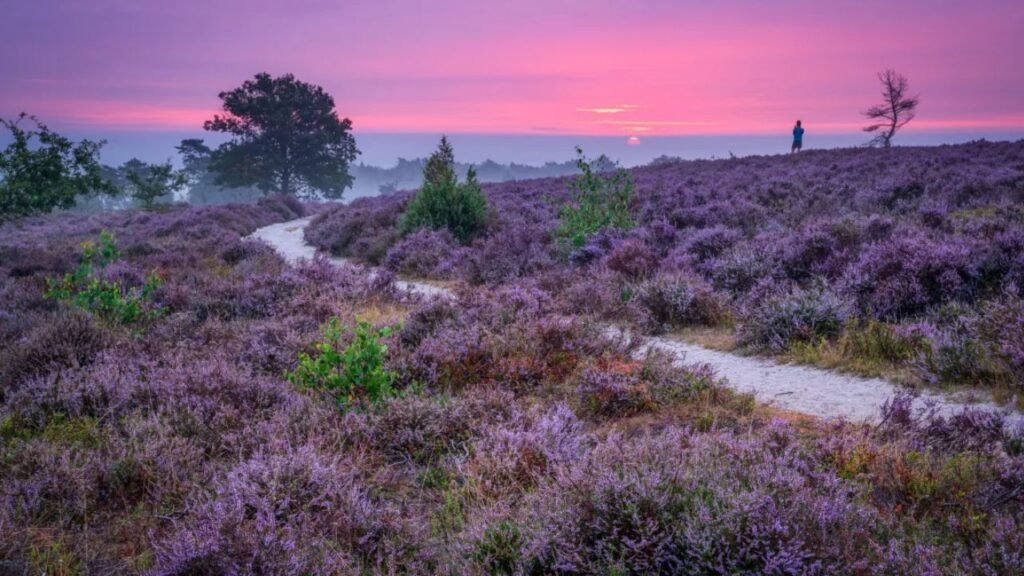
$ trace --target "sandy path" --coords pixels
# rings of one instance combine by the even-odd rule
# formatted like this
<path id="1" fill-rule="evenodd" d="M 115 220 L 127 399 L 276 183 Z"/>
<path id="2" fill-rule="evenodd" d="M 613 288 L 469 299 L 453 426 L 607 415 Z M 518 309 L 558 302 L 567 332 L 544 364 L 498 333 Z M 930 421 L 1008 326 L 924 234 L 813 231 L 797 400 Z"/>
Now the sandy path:
<path id="1" fill-rule="evenodd" d="M 275 224 L 258 229 L 249 236 L 262 240 L 273 247 L 290 263 L 295 263 L 301 259 L 312 259 L 317 253 L 317 249 L 305 243 L 303 233 L 304 229 L 314 217 L 308 217 L 300 219 Z M 427 284 L 398 280 L 394 283 L 399 289 L 406 290 L 429 296 L 437 296 L 448 295 L 449 291 L 444 288 Z M 351 265 L 343 258 L 331 256 L 330 260 L 339 265 Z"/>
<path id="2" fill-rule="evenodd" d="M 646 337 L 644 346 L 670 352 L 682 362 L 708 364 L 721 376 L 725 377 L 729 386 L 738 391 L 752 393 L 760 402 L 784 409 L 828 419 L 843 418 L 854 421 L 878 421 L 882 404 L 898 392 L 897 386 L 882 379 L 863 378 L 807 366 L 779 364 L 766 359 L 740 356 L 708 349 L 668 337 Z M 289 262 L 313 258 L 317 250 L 304 242 L 303 230 L 313 218 L 307 217 L 258 229 L 250 236 L 264 241 L 273 247 Z M 942 413 L 952 413 L 968 405 L 949 396 L 937 392 L 925 391 L 916 403 L 931 402 Z M 398 287 L 429 296 L 441 296 L 451 294 L 447 289 L 423 283 L 398 281 Z M 1005 411 L 990 402 L 977 402 L 969 405 L 984 410 Z M 1024 423 L 1024 415 L 1013 413 L 1008 419 L 1015 423 Z M 331 259 L 341 265 L 347 264 L 344 258 Z M 609 332 L 615 334 L 621 333 L 621 329 L 610 327 Z"/>

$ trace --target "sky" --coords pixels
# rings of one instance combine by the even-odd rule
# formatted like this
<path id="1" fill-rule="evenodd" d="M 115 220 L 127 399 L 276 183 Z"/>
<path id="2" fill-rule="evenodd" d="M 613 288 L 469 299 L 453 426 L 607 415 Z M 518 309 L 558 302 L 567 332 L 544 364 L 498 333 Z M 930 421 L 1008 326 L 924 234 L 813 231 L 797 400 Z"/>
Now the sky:
<path id="1" fill-rule="evenodd" d="M 1024 3 L 1016 0 L 868 0 L 846 1 L 759 0 L 419 1 L 397 0 L 6 0 L 0 27 L 0 117 L 30 112 L 54 128 L 129 142 L 196 134 L 219 107 L 218 93 L 235 87 L 258 72 L 292 73 L 302 80 L 323 86 L 334 96 L 340 114 L 353 120 L 356 135 L 459 134 L 610 137 L 625 145 L 641 145 L 653 138 L 787 134 L 796 118 L 802 119 L 809 134 L 854 134 L 865 124 L 860 113 L 880 98 L 876 72 L 891 66 L 907 76 L 923 104 L 909 131 L 967 137 L 972 134 L 1024 136 L 1024 33 Z"/>

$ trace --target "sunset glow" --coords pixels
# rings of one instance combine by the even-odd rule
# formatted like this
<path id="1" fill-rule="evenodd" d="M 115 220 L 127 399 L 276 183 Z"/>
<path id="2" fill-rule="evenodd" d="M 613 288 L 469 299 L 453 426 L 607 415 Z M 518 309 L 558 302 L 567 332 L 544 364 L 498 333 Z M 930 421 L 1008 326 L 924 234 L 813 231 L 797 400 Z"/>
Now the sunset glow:
<path id="1" fill-rule="evenodd" d="M 164 4 L 117 0 L 74 2 L 38 0 L 11 5 L 0 26 L 5 49 L 0 52 L 0 115 L 8 117 L 25 110 L 55 125 L 127 130 L 196 130 L 218 107 L 216 95 L 258 72 L 289 73 L 323 86 L 335 96 L 340 113 L 352 119 L 357 132 L 424 132 L 611 135 L 754 134 L 784 131 L 797 116 L 817 132 L 856 132 L 862 124 L 859 113 L 877 98 L 876 71 L 892 65 L 906 74 L 923 102 L 915 130 L 1024 129 L 1024 79 L 1017 60 L 1024 51 L 1024 11 L 1011 2 L 993 1 L 815 3 L 798 1 L 748 2 L 542 2 L 527 0 L 508 7 L 476 2 L 257 2 L 229 0 L 209 4 L 195 0 Z"/>

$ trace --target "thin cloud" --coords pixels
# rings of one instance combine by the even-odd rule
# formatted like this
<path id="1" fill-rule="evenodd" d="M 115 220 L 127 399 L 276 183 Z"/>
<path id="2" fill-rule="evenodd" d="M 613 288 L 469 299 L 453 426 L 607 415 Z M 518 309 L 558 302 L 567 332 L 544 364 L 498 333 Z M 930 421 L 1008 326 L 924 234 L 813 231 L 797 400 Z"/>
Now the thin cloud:
<path id="1" fill-rule="evenodd" d="M 620 120 L 605 120 L 595 122 L 598 124 L 611 125 L 644 126 L 711 126 L 716 124 L 711 122 L 697 121 L 646 121 L 636 120 L 632 121 Z"/>
<path id="2" fill-rule="evenodd" d="M 599 114 L 617 114 L 625 112 L 630 112 L 640 108 L 638 105 L 626 104 L 621 104 L 605 107 L 583 108 L 577 108 L 577 112 L 581 112 Z"/>

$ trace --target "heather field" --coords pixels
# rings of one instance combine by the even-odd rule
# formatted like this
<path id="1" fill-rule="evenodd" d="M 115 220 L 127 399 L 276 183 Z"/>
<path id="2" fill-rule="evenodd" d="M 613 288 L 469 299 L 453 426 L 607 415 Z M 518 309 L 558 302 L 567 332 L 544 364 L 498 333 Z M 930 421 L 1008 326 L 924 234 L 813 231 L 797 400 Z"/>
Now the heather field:
<path id="1" fill-rule="evenodd" d="M 361 200 L 320 215 L 305 232 L 308 240 L 322 249 L 363 262 L 381 265 L 403 276 L 461 281 L 472 286 L 529 284 L 549 293 L 563 312 L 629 323 L 649 333 L 674 332 L 708 346 L 890 378 L 907 384 L 992 390 L 1000 401 L 1024 406 L 1024 196 L 1024 143 L 973 143 L 965 145 L 887 150 L 870 148 L 808 152 L 800 155 L 685 162 L 666 161 L 633 170 L 632 226 L 605 230 L 569 246 L 556 241 L 560 212 L 569 198 L 569 179 L 534 180 L 484 186 L 490 205 L 488 233 L 463 246 L 446 233 L 426 230 L 403 237 L 399 225 L 409 194 Z"/>
<path id="2" fill-rule="evenodd" d="M 243 237 L 268 224 L 293 220 L 320 208 L 276 196 L 255 204 L 26 219 L 0 226 L 0 574 L 485 574 L 1004 575 L 1024 573 L 1024 432 L 996 413 L 967 409 L 952 416 L 937 416 L 901 395 L 887 403 L 878 425 L 819 420 L 771 409 L 722 385 L 723 374 L 639 350 L 641 342 L 609 335 L 608 323 L 714 341 L 720 347 L 897 376 L 922 385 L 986 387 L 1013 401 L 1024 370 L 1024 211 L 1024 142 L 913 149 L 809 152 L 796 156 L 660 164 L 634 170 L 633 225 L 594 234 L 578 245 L 555 240 L 568 181 L 552 179 L 485 186 L 489 213 L 486 231 L 462 245 L 446 232 L 400 230 L 408 195 L 363 200 L 322 211 L 306 231 L 309 239 L 327 250 L 386 269 L 334 266 L 323 257 L 290 265 L 267 244 Z M 452 298 L 430 298 L 396 287 L 396 277 L 434 279 L 453 287 Z"/>

